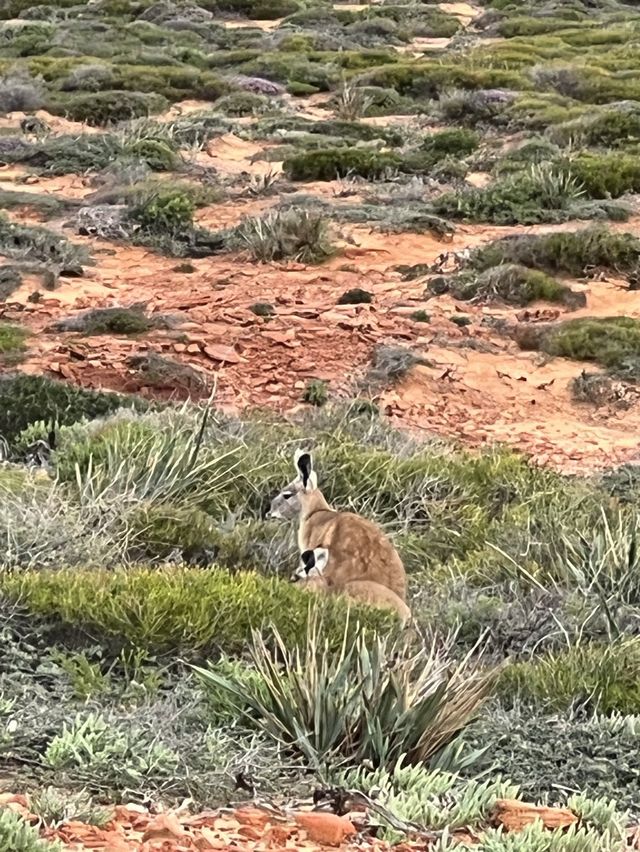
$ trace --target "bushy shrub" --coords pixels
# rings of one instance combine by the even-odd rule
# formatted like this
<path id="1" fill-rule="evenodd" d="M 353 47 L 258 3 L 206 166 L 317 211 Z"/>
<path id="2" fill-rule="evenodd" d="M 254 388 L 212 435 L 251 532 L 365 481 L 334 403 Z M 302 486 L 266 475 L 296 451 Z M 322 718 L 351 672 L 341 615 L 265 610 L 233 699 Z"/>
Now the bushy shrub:
<path id="1" fill-rule="evenodd" d="M 0 76 L 0 113 L 6 113 L 18 111 L 30 112 L 41 108 L 44 102 L 44 87 L 41 82 L 34 79 L 27 73 L 23 71 L 12 71 Z"/>
<path id="2" fill-rule="evenodd" d="M 583 361 L 593 361 L 609 368 L 621 368 L 632 361 L 640 358 L 640 320 L 631 317 L 620 316 L 616 317 L 583 318 L 571 320 L 562 323 L 546 335 L 544 341 L 544 349 L 551 354 Z"/>
<path id="3" fill-rule="evenodd" d="M 71 243 L 64 237 L 43 227 L 14 224 L 0 215 L 0 253 L 15 260 L 55 265 L 63 273 L 74 275 L 82 275 L 82 266 L 89 263 L 89 254 L 85 247 Z"/>
<path id="4" fill-rule="evenodd" d="M 601 227 L 592 227 L 573 231 L 565 231 L 556 233 L 517 235 L 496 240 L 474 251 L 470 263 L 479 271 L 505 263 L 514 263 L 555 273 L 564 273 L 576 277 L 583 276 L 588 269 L 600 266 L 623 275 L 633 275 L 638 271 L 640 252 L 640 240 L 631 233 L 617 233 Z"/>
<path id="5" fill-rule="evenodd" d="M 350 175 L 355 175 L 371 180 L 379 179 L 386 171 L 399 167 L 400 159 L 397 155 L 364 149 L 346 148 L 334 148 L 301 153 L 288 158 L 284 162 L 283 166 L 286 176 L 292 181 L 330 181 Z"/>
<path id="6" fill-rule="evenodd" d="M 594 114 L 587 115 L 576 121 L 560 124 L 550 130 L 549 135 L 552 140 L 561 145 L 573 143 L 589 146 L 600 146 L 604 148 L 621 148 L 640 142 L 640 112 L 634 110 L 610 109 L 605 109 Z"/>
<path id="7" fill-rule="evenodd" d="M 141 200 L 130 212 L 131 219 L 146 230 L 154 232 L 176 233 L 192 226 L 195 209 L 193 198 L 185 192 L 168 187 L 162 187 Z"/>
<path id="8" fill-rule="evenodd" d="M 436 213 L 445 217 L 500 224 L 529 224 L 566 221 L 574 217 L 575 211 L 572 205 L 585 193 L 577 179 L 557 169 L 543 165 L 534 165 L 525 171 L 499 180 L 483 189 L 472 188 L 445 194 L 434 200 L 433 207 Z"/>
<path id="9" fill-rule="evenodd" d="M 489 269 L 479 274 L 463 273 L 446 283 L 453 297 L 466 301 L 492 301 L 496 300 L 519 306 L 525 306 L 536 300 L 544 300 L 577 306 L 576 302 L 581 301 L 586 304 L 586 298 L 581 294 L 574 293 L 569 288 L 543 272 L 515 264 L 506 263 Z"/>
<path id="10" fill-rule="evenodd" d="M 436 99 L 444 92 L 451 89 L 474 90 L 506 89 L 525 90 L 533 86 L 517 72 L 496 69 L 474 68 L 465 67 L 462 63 L 458 64 L 416 62 L 412 63 L 396 62 L 397 63 L 373 70 L 360 77 L 360 82 L 366 85 L 373 85 L 385 88 L 392 88 L 400 93 L 419 97 Z"/>
<path id="11" fill-rule="evenodd" d="M 271 651 L 261 635 L 253 630 L 250 650 L 252 662 L 268 689 L 259 691 L 243 681 L 225 678 L 214 670 L 196 669 L 203 683 L 226 692 L 246 719 L 282 745 L 300 750 L 311 766 L 320 767 L 336 763 L 361 764 L 364 760 L 376 767 L 384 765 L 392 768 L 402 757 L 409 763 L 428 763 L 460 733 L 490 693 L 495 676 L 491 671 L 482 673 L 464 663 L 456 665 L 433 644 L 416 653 L 380 637 L 358 636 L 354 642 L 344 643 L 339 654 L 330 654 L 331 635 L 319 619 L 313 619 L 303 647 L 292 647 L 281 632 L 274 630 L 275 654 Z"/>
<path id="12" fill-rule="evenodd" d="M 464 158 L 474 152 L 478 147 L 480 139 L 477 133 L 471 130 L 453 128 L 434 133 L 426 137 L 420 147 L 423 152 L 434 155 L 434 162 L 449 156 Z"/>
<path id="13" fill-rule="evenodd" d="M 304 263 L 320 263 L 336 252 L 332 242 L 329 222 L 323 215 L 312 211 L 290 209 L 271 212 L 261 217 L 247 218 L 236 227 L 229 241 L 229 247 L 239 246 L 248 250 L 253 259 L 266 262 L 291 258 Z"/>
<path id="14" fill-rule="evenodd" d="M 88 94 L 74 94 L 63 97 L 52 98 L 46 106 L 54 114 L 63 115 L 72 120 L 86 123 L 93 126 L 103 126 L 117 122 L 164 111 L 168 108 L 168 100 L 161 95 L 149 93 L 124 91 L 104 91 Z"/>
<path id="15" fill-rule="evenodd" d="M 437 102 L 436 109 L 439 116 L 446 121 L 460 123 L 471 127 L 485 125 L 491 125 L 507 121 L 506 113 L 509 106 L 516 96 L 512 92 L 501 90 L 484 90 L 446 89 L 440 96 Z"/>
<path id="16" fill-rule="evenodd" d="M 139 505 L 127 522 L 132 538 L 131 549 L 140 558 L 164 559 L 177 549 L 184 557 L 209 551 L 216 555 L 218 536 L 211 516 L 194 506 L 184 506 L 180 504 L 143 502 Z"/>
<path id="17" fill-rule="evenodd" d="M 134 407 L 138 410 L 144 410 L 146 404 L 143 400 L 135 399 L 121 395 L 86 390 L 38 376 L 16 375 L 0 377 L 0 434 L 11 443 L 28 425 L 37 421 L 54 421 L 61 425 L 72 424 L 83 419 L 91 419 L 104 416 L 122 407 Z"/>
<path id="18" fill-rule="evenodd" d="M 219 99 L 215 105 L 216 109 L 226 115 L 239 117 L 255 115 L 264 112 L 268 111 L 271 105 L 268 99 L 263 96 L 249 92 L 240 92 L 228 95 Z"/>
<path id="19" fill-rule="evenodd" d="M 635 193 L 640 191 L 640 161 L 637 155 L 625 154 L 621 152 L 606 154 L 585 153 L 577 156 L 569 161 L 566 168 L 568 172 L 585 190 L 591 198 L 617 198 L 626 193 Z"/>
<path id="20" fill-rule="evenodd" d="M 175 569 L 133 569 L 125 571 L 84 570 L 24 573 L 0 578 L 0 586 L 6 594 L 18 598 L 31 612 L 75 626 L 97 631 L 115 645 L 131 645 L 151 651 L 185 651 L 191 654 L 212 653 L 217 648 L 229 653 L 240 653 L 251 638 L 252 631 L 261 625 L 274 625 L 288 647 L 305 642 L 314 606 L 322 613 L 327 638 L 332 649 L 340 648 L 348 605 L 343 599 L 324 596 L 317 598 L 299 590 L 295 584 L 246 572 L 230 574 L 223 570 Z M 354 607 L 348 626 L 351 639 L 360 629 L 357 619 L 370 629 L 389 629 L 394 620 L 384 612 L 368 607 Z"/>
<path id="21" fill-rule="evenodd" d="M 530 661 L 512 664 L 503 671 L 498 691 L 504 700 L 523 700 L 540 704 L 554 710 L 558 710 L 581 706 L 588 710 L 606 713 L 638 714 L 640 710 L 640 640 L 636 638 L 620 640 L 610 645 L 588 644 L 573 646 L 556 654 L 548 654 Z"/>
<path id="22" fill-rule="evenodd" d="M 5 324 L 0 322 L 0 363 L 5 362 L 9 356 L 16 356 L 25 351 L 26 347 L 25 343 L 28 333 L 25 329 L 17 326 Z"/>

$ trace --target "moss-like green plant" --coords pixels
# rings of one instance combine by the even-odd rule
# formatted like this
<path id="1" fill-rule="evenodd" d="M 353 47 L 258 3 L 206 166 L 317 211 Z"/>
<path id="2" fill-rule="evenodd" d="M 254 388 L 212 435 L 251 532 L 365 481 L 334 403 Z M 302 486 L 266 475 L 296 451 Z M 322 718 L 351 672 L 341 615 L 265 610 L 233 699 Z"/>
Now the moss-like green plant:
<path id="1" fill-rule="evenodd" d="M 246 572 L 231 574 L 219 569 L 133 569 L 112 572 L 98 570 L 48 571 L 1 577 L 0 586 L 7 595 L 19 599 L 32 612 L 67 625 L 96 630 L 115 646 L 130 645 L 153 651 L 185 649 L 192 653 L 209 653 L 218 647 L 229 653 L 240 653 L 258 625 L 275 625 L 289 648 L 306 639 L 311 611 L 316 607 L 324 614 L 326 634 L 332 648 L 339 647 L 349 604 L 340 598 L 310 596 L 291 583 Z M 366 607 L 354 607 L 349 629 L 352 636 L 359 631 L 355 617 L 370 628 L 389 629 L 394 619 L 382 611 Z"/>
<path id="2" fill-rule="evenodd" d="M 288 179 L 295 181 L 330 181 L 350 175 L 358 176 L 371 180 L 379 178 L 387 171 L 399 167 L 401 160 L 396 154 L 384 153 L 372 150 L 351 148 L 334 148 L 301 153 L 288 158 L 284 162 L 283 167 Z"/>
<path id="3" fill-rule="evenodd" d="M 49 110 L 55 114 L 65 115 L 69 119 L 95 126 L 104 126 L 108 124 L 160 112 L 168 108 L 168 102 L 162 95 L 141 92 L 111 91 L 105 91 L 88 94 L 77 94 L 61 96 L 51 100 L 48 105 Z"/>
<path id="4" fill-rule="evenodd" d="M 318 407 L 325 405 L 328 399 L 328 389 L 326 381 L 315 379 L 309 382 L 303 394 L 303 400 L 311 405 Z"/>

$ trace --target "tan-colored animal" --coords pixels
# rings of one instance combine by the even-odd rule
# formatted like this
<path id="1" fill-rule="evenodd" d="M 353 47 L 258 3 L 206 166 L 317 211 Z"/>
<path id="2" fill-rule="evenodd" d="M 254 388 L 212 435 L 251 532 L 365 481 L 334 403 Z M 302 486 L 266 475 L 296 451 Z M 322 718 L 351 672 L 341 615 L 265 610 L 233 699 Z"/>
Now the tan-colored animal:
<path id="1" fill-rule="evenodd" d="M 298 517 L 298 541 L 300 553 L 320 547 L 328 549 L 331 554 L 331 562 L 323 576 L 328 586 L 344 588 L 346 583 L 357 581 L 365 581 L 377 583 L 392 590 L 403 602 L 406 598 L 406 574 L 401 559 L 390 541 L 374 523 L 355 513 L 336 511 L 330 507 L 317 484 L 317 475 L 313 469 L 311 453 L 307 452 L 296 452 L 294 460 L 298 476 L 272 500 L 268 517 L 288 520 Z"/>
<path id="2" fill-rule="evenodd" d="M 310 591 L 332 594 L 342 594 L 361 603 L 365 603 L 371 606 L 394 610 L 399 617 L 400 621 L 404 626 L 411 618 L 411 612 L 406 603 L 399 598 L 397 594 L 390 589 L 375 582 L 363 580 L 356 580 L 348 582 L 342 587 L 327 585 L 324 575 L 329 559 L 329 550 L 319 547 L 312 550 L 304 551 L 301 556 L 299 565 L 292 579 L 302 584 L 303 588 Z"/>

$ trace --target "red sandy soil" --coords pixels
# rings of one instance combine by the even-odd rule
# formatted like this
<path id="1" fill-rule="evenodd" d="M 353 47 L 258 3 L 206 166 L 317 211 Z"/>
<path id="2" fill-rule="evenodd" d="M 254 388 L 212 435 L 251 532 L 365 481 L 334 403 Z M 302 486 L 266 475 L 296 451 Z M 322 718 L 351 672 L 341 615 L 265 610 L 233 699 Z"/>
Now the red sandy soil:
<path id="1" fill-rule="evenodd" d="M 265 852 L 269 850 L 304 850 L 308 852 L 325 852 L 338 848 L 346 852 L 383 852 L 392 848 L 399 852 L 418 852 L 432 848 L 441 832 L 429 831 L 409 833 L 405 842 L 392 847 L 388 842 L 375 838 L 374 821 L 364 809 L 341 817 L 329 812 L 250 805 L 191 814 L 186 805 L 172 810 L 149 809 L 133 804 L 115 806 L 111 820 L 101 829 L 75 820 L 64 822 L 54 827 L 40 827 L 44 839 L 60 841 L 70 852 L 90 850 L 97 852 L 206 852 L 210 850 L 227 850 Z M 548 831 L 560 831 L 577 822 L 579 818 L 569 809 L 537 806 L 515 800 L 498 800 L 485 826 L 502 827 L 505 832 L 517 832 L 535 821 L 541 821 Z M 18 813 L 33 824 L 38 824 L 38 818 L 30 812 L 27 796 L 0 794 L 0 805 Z M 484 826 L 454 831 L 452 836 L 468 844 L 480 842 Z M 627 849 L 640 849 L 640 833 L 635 825 L 628 832 Z"/>

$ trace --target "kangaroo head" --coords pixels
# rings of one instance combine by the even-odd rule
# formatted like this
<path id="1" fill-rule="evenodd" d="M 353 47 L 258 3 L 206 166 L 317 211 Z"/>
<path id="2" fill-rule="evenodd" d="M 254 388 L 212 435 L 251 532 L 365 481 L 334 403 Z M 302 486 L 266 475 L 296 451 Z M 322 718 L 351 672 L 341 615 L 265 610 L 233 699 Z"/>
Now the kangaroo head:
<path id="1" fill-rule="evenodd" d="M 296 451 L 294 458 L 297 475 L 295 479 L 290 483 L 278 494 L 271 501 L 270 509 L 267 514 L 267 518 L 290 520 L 298 516 L 302 509 L 302 499 L 304 494 L 309 493 L 317 489 L 317 475 L 313 469 L 311 453 L 307 451 Z"/>
<path id="2" fill-rule="evenodd" d="M 315 577 L 320 578 L 324 571 L 328 562 L 329 553 L 327 548 L 317 547 L 318 548 L 306 550 L 301 553 L 299 565 L 292 577 L 292 581 L 305 580 Z"/>

